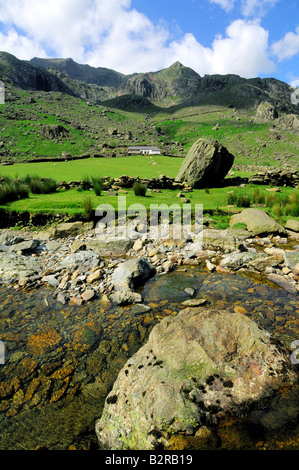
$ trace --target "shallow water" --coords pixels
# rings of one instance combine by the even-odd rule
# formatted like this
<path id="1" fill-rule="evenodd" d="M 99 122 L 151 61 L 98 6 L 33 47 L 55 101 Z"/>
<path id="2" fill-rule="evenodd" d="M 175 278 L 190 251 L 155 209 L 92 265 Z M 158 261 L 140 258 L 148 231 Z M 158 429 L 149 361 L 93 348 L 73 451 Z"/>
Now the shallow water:
<path id="1" fill-rule="evenodd" d="M 259 277 L 255 278 L 247 273 L 229 274 L 210 273 L 197 267 L 189 267 L 186 272 L 177 270 L 166 275 L 157 276 L 146 284 L 140 291 L 150 310 L 144 313 L 136 312 L 136 306 L 108 308 L 98 300 L 80 307 L 62 305 L 53 300 L 51 290 L 45 289 L 29 292 L 0 288 L 0 339 L 5 345 L 5 362 L 0 368 L 0 450 L 37 449 L 91 449 L 97 447 L 94 431 L 95 421 L 100 417 L 105 398 L 123 365 L 146 340 L 153 326 L 165 316 L 174 315 L 183 308 L 181 303 L 191 297 L 184 290 L 187 286 L 195 289 L 194 298 L 205 298 L 209 307 L 243 312 L 264 328 L 271 332 L 290 349 L 292 341 L 299 339 L 299 308 L 298 299 L 272 283 L 267 283 Z"/>

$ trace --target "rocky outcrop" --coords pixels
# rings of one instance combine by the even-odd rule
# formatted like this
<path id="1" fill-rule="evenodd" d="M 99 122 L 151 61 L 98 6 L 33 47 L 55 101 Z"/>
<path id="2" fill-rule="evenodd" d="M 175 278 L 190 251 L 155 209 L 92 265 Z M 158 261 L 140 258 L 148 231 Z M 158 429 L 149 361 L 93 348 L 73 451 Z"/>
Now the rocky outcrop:
<path id="1" fill-rule="evenodd" d="M 238 223 L 244 223 L 252 236 L 273 233 L 285 234 L 286 232 L 284 228 L 268 215 L 265 211 L 252 208 L 243 210 L 240 214 L 233 215 L 230 220 L 230 226 L 233 226 Z"/>
<path id="2" fill-rule="evenodd" d="M 63 126 L 59 124 L 53 124 L 49 125 L 45 125 L 41 127 L 41 134 L 44 138 L 49 139 L 56 139 L 59 137 L 63 137 L 67 135 L 68 134 L 68 130 Z"/>
<path id="3" fill-rule="evenodd" d="M 176 177 L 176 181 L 181 182 L 187 182 L 191 187 L 196 188 L 214 187 L 222 183 L 225 177 L 233 165 L 234 157 L 228 150 L 216 141 L 209 141 L 205 139 L 200 139 L 194 143 L 184 160 L 180 169 Z"/>
<path id="4" fill-rule="evenodd" d="M 243 314 L 198 308 L 183 309 L 176 317 L 167 317 L 154 327 L 146 344 L 125 364 L 106 400 L 102 417 L 96 424 L 96 432 L 102 449 L 131 450 L 175 449 L 179 445 L 186 449 L 216 449 L 219 443 L 217 427 L 226 417 L 241 417 L 243 426 L 257 427 L 260 433 L 267 433 L 273 425 L 267 418 L 267 414 L 275 408 L 277 413 L 275 425 L 277 429 L 296 417 L 285 416 L 283 409 L 279 410 L 279 387 L 291 387 L 297 385 L 297 374 L 291 363 L 289 354 L 278 344 L 274 341 L 269 333 L 259 328 L 257 324 Z"/>

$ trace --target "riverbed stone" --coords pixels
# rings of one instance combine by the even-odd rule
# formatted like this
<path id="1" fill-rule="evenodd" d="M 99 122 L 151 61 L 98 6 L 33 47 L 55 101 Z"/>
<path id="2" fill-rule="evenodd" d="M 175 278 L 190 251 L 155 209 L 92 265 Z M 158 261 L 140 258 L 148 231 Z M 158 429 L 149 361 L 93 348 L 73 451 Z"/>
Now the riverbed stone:
<path id="1" fill-rule="evenodd" d="M 29 240 L 26 240 L 12 245 L 10 249 L 11 251 L 20 252 L 21 254 L 25 254 L 33 251 L 37 248 L 39 244 L 39 240 L 33 239 Z"/>
<path id="2" fill-rule="evenodd" d="M 101 257 L 115 257 L 122 256 L 126 255 L 129 249 L 132 248 L 134 241 L 128 238 L 122 239 L 115 239 L 115 240 L 107 238 L 108 239 L 103 239 L 99 238 L 99 239 L 88 241 L 86 243 L 87 249 L 91 250 L 98 254 Z"/>
<path id="3" fill-rule="evenodd" d="M 132 290 L 139 286 L 143 284 L 154 275 L 156 271 L 150 262 L 143 258 L 129 260 L 122 263 L 114 270 L 112 277 L 112 281 L 114 288 L 114 290 L 119 291 Z"/>
<path id="4" fill-rule="evenodd" d="M 73 222 L 63 223 L 56 226 L 52 228 L 52 234 L 53 238 L 57 239 L 58 238 L 65 238 L 73 236 L 76 236 L 85 232 L 92 229 L 93 227 L 93 223 L 77 221 L 78 222 Z"/>
<path id="5" fill-rule="evenodd" d="M 299 262 L 299 250 L 297 251 L 285 251 L 283 255 L 285 263 L 285 264 L 288 268 L 293 269 Z"/>
<path id="6" fill-rule="evenodd" d="M 250 235 L 246 230 L 239 230 L 231 229 L 227 230 L 205 229 L 203 231 L 202 245 L 204 249 L 215 250 L 220 250 L 224 251 L 226 250 L 233 251 L 237 249 L 239 245 L 245 242 Z"/>
<path id="7" fill-rule="evenodd" d="M 40 273 L 41 267 L 37 258 L 34 258 L 15 253 L 0 252 L 0 277 L 6 282 L 17 282 L 20 276 L 24 277 L 29 278 L 34 275 Z"/>
<path id="8" fill-rule="evenodd" d="M 130 290 L 122 290 L 114 292 L 110 295 L 109 301 L 110 300 L 113 304 L 118 305 L 128 305 L 142 302 L 142 296 L 138 293 L 134 292 Z"/>
<path id="9" fill-rule="evenodd" d="M 290 360 L 289 352 L 272 339 L 271 335 L 242 313 L 213 310 L 201 307 L 184 309 L 175 317 L 166 317 L 152 329 L 147 343 L 125 364 L 107 397 L 101 419 L 96 422 L 96 432 L 101 449 L 120 450 L 140 450 L 169 449 L 176 438 L 188 448 L 199 449 L 203 447 L 200 437 L 204 425 L 215 437 L 215 449 L 217 445 L 217 426 L 224 418 L 242 416 L 242 426 L 251 423 L 268 432 L 267 412 L 273 413 L 273 400 L 279 400 L 279 387 L 297 387 L 297 374 Z M 284 411 L 276 405 L 277 422 L 285 421 Z"/>
<path id="10" fill-rule="evenodd" d="M 246 267 L 255 260 L 258 259 L 260 260 L 264 258 L 267 258 L 267 255 L 259 253 L 251 252 L 233 252 L 223 257 L 219 264 L 223 267 L 230 269 L 236 270 L 242 268 L 242 267 Z"/>
<path id="11" fill-rule="evenodd" d="M 75 270 L 79 268 L 81 272 L 86 272 L 98 266 L 100 262 L 100 258 L 97 254 L 90 250 L 80 251 L 76 253 L 66 256 L 60 264 L 60 268 L 66 268 L 71 270 Z"/>
<path id="12" fill-rule="evenodd" d="M 267 276 L 270 280 L 284 289 L 288 292 L 295 295 L 299 292 L 298 291 L 294 282 L 288 279 L 284 276 L 280 274 L 275 273 L 271 273 Z"/>

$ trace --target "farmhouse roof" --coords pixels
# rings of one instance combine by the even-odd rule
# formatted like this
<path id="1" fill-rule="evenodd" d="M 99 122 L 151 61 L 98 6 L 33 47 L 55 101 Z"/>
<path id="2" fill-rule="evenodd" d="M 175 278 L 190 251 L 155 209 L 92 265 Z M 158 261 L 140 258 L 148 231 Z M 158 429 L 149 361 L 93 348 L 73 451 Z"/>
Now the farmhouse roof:
<path id="1" fill-rule="evenodd" d="M 130 145 L 129 150 L 160 150 L 155 146 L 131 146 Z"/>

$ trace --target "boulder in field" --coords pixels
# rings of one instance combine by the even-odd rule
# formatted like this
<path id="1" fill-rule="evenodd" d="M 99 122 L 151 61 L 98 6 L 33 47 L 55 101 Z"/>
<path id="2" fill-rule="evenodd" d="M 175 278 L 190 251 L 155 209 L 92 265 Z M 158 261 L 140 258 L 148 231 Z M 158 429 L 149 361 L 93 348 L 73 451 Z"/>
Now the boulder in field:
<path id="1" fill-rule="evenodd" d="M 225 147 L 218 142 L 204 139 L 200 139 L 194 143 L 184 160 L 178 173 L 175 180 L 179 182 L 185 182 L 194 188 L 199 188 L 214 187 L 222 183 L 223 180 L 233 165 L 234 157 Z"/>
<path id="2" fill-rule="evenodd" d="M 240 213 L 232 216 L 229 223 L 231 227 L 238 223 L 244 223 L 252 236 L 259 235 L 275 233 L 284 234 L 286 233 L 285 229 L 268 215 L 265 211 L 253 208 L 249 208 L 244 210 Z"/>

